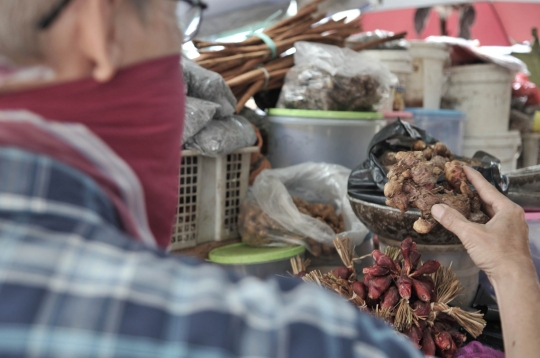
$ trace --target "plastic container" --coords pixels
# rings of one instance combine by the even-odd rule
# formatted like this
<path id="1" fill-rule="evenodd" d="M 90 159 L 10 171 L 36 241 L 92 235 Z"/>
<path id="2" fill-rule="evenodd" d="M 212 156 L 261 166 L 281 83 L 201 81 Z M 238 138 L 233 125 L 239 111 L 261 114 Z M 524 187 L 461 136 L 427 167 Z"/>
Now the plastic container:
<path id="1" fill-rule="evenodd" d="M 242 243 L 237 243 L 212 250 L 209 254 L 209 260 L 214 263 L 218 264 L 244 275 L 249 275 L 258 277 L 263 279 L 273 275 L 285 275 L 292 270 L 290 259 L 298 255 L 303 257 L 306 249 L 302 246 L 267 248 L 251 247 Z"/>
<path id="2" fill-rule="evenodd" d="M 384 118 L 385 119 L 387 124 L 389 124 L 393 123 L 397 120 L 400 119 L 411 124 L 414 124 L 414 117 L 412 113 L 410 112 L 404 112 L 406 111 L 401 112 L 385 111 L 387 112 L 383 112 Z"/>
<path id="3" fill-rule="evenodd" d="M 425 130 L 442 142 L 446 144 L 451 151 L 455 154 L 460 155 L 463 153 L 463 144 L 465 120 L 465 116 L 462 112 L 447 110 L 406 109 L 414 115 L 415 126 Z"/>
<path id="4" fill-rule="evenodd" d="M 392 73 L 394 73 L 398 78 L 400 84 L 406 86 L 408 78 L 413 72 L 413 60 L 409 51 L 407 50 L 364 50 L 363 53 L 378 59 L 386 65 Z"/>
<path id="5" fill-rule="evenodd" d="M 456 297 L 452 303 L 464 308 L 469 307 L 473 302 L 477 292 L 479 283 L 479 277 L 480 269 L 474 263 L 466 251 L 463 245 L 417 245 L 417 249 L 422 255 L 421 261 L 425 262 L 429 260 L 436 260 L 446 267 L 451 267 L 464 289 L 462 293 Z M 379 236 L 379 246 L 382 253 L 388 246 L 396 247 L 400 247 L 402 242 L 384 238 Z"/>
<path id="6" fill-rule="evenodd" d="M 441 101 L 443 84 L 444 84 L 444 68 L 446 63 L 449 59 L 449 53 L 446 45 L 438 43 L 429 43 L 421 41 L 410 41 L 410 54 L 413 60 L 413 72 L 407 77 L 405 100 L 408 107 L 420 107 L 428 109 L 439 109 Z"/>
<path id="7" fill-rule="evenodd" d="M 467 157 L 471 157 L 478 151 L 484 151 L 498 158 L 501 162 L 501 172 L 509 172 L 517 169 L 517 161 L 521 152 L 521 136 L 519 131 L 508 131 L 500 134 L 486 136 L 466 137 L 464 138 L 463 151 L 463 155 Z"/>
<path id="8" fill-rule="evenodd" d="M 322 162 L 342 165 L 351 169 L 367 159 L 368 146 L 373 136 L 383 128 L 386 124 L 381 113 L 371 112 L 367 113 L 357 112 L 332 112 L 303 110 L 271 109 L 267 118 L 270 125 L 268 137 L 268 158 L 274 168 L 282 168 L 306 162 Z"/>
<path id="9" fill-rule="evenodd" d="M 179 190 L 177 210 L 170 247 L 171 251 L 192 247 L 205 242 L 235 239 L 239 237 L 237 226 L 240 204 L 246 197 L 249 184 L 249 176 L 251 160 L 251 154 L 258 151 L 258 147 L 247 147 L 226 156 L 216 158 L 206 157 L 195 151 L 183 151 L 179 180 Z"/>
<path id="10" fill-rule="evenodd" d="M 465 128 L 465 136 L 471 136 L 490 135 L 508 132 L 511 106 L 511 96 L 512 84 L 515 74 L 500 66 L 493 64 L 476 64 L 478 65 L 457 66 L 448 70 L 450 84 L 448 92 L 449 99 L 455 102 L 455 109 L 464 112 L 468 119 Z"/>
<path id="11" fill-rule="evenodd" d="M 539 159 L 540 133 L 528 133 L 526 134 L 522 134 L 523 150 L 523 166 L 526 167 L 538 165 Z"/>

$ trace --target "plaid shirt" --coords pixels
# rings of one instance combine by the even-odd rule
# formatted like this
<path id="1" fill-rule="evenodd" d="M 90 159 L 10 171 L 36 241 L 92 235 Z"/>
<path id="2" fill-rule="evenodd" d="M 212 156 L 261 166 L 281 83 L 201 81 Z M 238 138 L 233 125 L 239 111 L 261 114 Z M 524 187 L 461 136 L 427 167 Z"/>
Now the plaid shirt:
<path id="1" fill-rule="evenodd" d="M 294 279 L 276 278 L 264 281 L 248 277 L 240 277 L 217 267 L 186 258 L 175 258 L 134 241 L 119 230 L 119 221 L 113 206 L 92 179 L 54 159 L 7 147 L 0 148 L 0 357 L 227 357 L 420 357 L 419 352 L 402 336 L 396 334 L 381 322 L 361 313 L 334 294 Z"/>

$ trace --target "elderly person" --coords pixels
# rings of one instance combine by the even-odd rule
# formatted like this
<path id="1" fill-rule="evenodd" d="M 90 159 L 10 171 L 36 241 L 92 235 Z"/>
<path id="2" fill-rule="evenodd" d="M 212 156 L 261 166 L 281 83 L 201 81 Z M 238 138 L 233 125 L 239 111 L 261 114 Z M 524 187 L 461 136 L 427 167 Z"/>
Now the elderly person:
<path id="1" fill-rule="evenodd" d="M 181 69 L 179 65 L 182 36 L 175 14 L 178 4 L 174 1 L 133 0 L 129 1 L 68 1 L 46 0 L 34 1 L 2 0 L 0 11 L 0 54 L 19 65 L 44 65 L 54 72 L 54 78 L 36 83 L 11 84 L 0 89 L 0 110 L 24 109 L 43 117 L 58 122 L 83 124 L 102 140 L 132 168 L 143 186 L 150 227 L 159 246 L 166 248 L 170 241 L 173 219 L 175 214 L 183 121 L 183 106 L 184 92 Z"/>
<path id="2" fill-rule="evenodd" d="M 0 54 L 21 65 L 44 65 L 54 71 L 54 77 L 28 83 L 11 83 L 0 88 L 0 301 L 0 356 L 73 357 L 83 356 L 124 357 L 422 357 L 409 341 L 381 322 L 362 313 L 333 294 L 292 279 L 275 278 L 267 281 L 239 277 L 220 269 L 185 258 L 174 258 L 132 240 L 129 219 L 139 211 L 117 201 L 137 203 L 137 195 L 130 196 L 129 185 L 137 175 L 145 192 L 151 226 L 157 237 L 166 237 L 175 192 L 182 113 L 183 86 L 178 64 L 182 33 L 177 26 L 177 15 L 198 13 L 201 5 L 194 1 L 152 0 L 0 0 Z M 447 207 L 435 206 L 433 215 L 462 238 L 476 263 L 489 274 L 499 295 L 508 357 L 534 356 L 540 347 L 536 339 L 539 291 L 527 244 L 527 228 L 522 212 L 470 169 L 468 175 L 487 205 L 493 219 L 486 225 L 471 224 Z M 188 26 L 183 35 L 191 35 L 194 26 Z"/>

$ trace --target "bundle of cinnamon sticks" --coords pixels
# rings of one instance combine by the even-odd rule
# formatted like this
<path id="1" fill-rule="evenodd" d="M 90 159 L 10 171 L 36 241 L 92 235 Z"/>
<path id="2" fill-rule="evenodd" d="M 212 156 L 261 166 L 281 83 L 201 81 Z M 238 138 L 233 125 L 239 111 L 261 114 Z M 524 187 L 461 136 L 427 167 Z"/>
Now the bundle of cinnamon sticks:
<path id="1" fill-rule="evenodd" d="M 319 5 L 328 0 L 315 0 L 300 10 L 295 16 L 283 20 L 265 29 L 260 36 L 253 36 L 240 43 L 223 43 L 194 41 L 194 45 L 199 49 L 200 56 L 196 60 L 198 64 L 205 68 L 221 74 L 225 79 L 238 100 L 237 112 L 241 110 L 249 99 L 258 92 L 282 87 L 285 75 L 294 64 L 293 55 L 283 56 L 284 53 L 294 47 L 294 43 L 300 41 L 316 42 L 344 47 L 347 37 L 362 30 L 358 19 L 348 22 L 344 19 L 337 21 L 331 19 L 322 21 L 326 14 L 319 14 Z M 261 37 L 270 38 L 275 45 L 274 51 Z M 215 52 L 208 48 L 221 45 L 223 49 Z"/>

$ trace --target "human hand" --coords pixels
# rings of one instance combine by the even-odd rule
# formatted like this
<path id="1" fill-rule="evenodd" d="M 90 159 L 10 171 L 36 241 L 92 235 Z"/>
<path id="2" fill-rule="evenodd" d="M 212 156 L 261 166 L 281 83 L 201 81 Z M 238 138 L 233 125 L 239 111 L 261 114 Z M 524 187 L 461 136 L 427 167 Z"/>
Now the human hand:
<path id="1" fill-rule="evenodd" d="M 457 211 L 445 205 L 436 205 L 432 207 L 432 216 L 447 229 L 459 237 L 475 264 L 491 278 L 505 275 L 510 270 L 514 271 L 518 268 L 528 269 L 533 268 L 528 239 L 528 226 L 526 222 L 523 209 L 504 196 L 479 173 L 472 168 L 466 167 L 464 169 L 468 179 L 476 189 L 484 204 L 485 212 L 492 218 L 485 225 L 470 222 Z"/>

